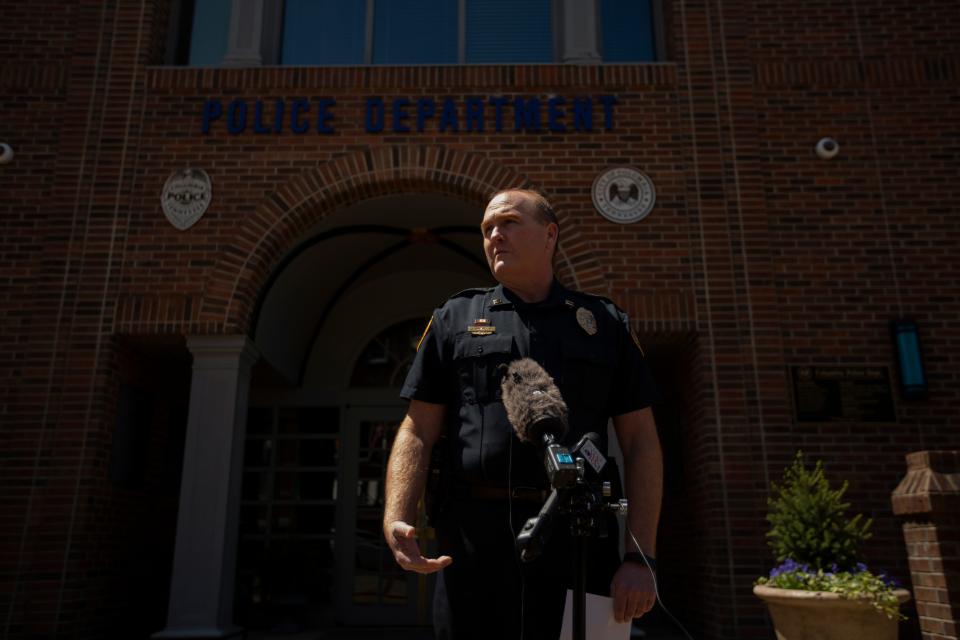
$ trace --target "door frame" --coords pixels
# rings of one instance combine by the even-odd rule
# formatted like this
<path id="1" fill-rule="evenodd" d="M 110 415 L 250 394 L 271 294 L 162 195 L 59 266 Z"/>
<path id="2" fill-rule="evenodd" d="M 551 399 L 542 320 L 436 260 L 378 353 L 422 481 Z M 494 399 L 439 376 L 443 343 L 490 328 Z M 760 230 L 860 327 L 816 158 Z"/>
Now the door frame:
<path id="1" fill-rule="evenodd" d="M 338 621 L 346 625 L 378 626 L 399 625 L 429 625 L 431 621 L 432 604 L 431 597 L 436 576 L 427 576 L 413 572 L 405 572 L 407 594 L 411 595 L 405 605 L 357 604 L 353 602 L 353 591 L 358 537 L 356 523 L 358 504 L 356 488 L 359 480 L 359 459 L 361 423 L 365 421 L 386 421 L 400 425 L 406 410 L 405 403 L 372 405 L 344 405 L 341 412 L 341 441 L 344 447 L 338 500 L 339 504 L 335 548 L 338 549 L 334 569 L 337 580 L 335 603 Z M 423 551 L 428 554 L 437 545 L 431 531 L 426 529 L 421 505 L 417 526 Z M 381 536 L 381 553 L 388 553 L 389 549 Z"/>

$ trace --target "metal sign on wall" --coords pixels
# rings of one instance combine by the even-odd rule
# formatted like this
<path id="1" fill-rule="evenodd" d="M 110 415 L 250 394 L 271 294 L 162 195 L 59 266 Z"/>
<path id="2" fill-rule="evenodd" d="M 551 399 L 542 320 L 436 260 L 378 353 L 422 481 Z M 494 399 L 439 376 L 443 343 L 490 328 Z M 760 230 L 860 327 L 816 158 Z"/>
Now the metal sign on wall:
<path id="1" fill-rule="evenodd" d="M 161 196 L 161 207 L 169 222 L 177 229 L 183 231 L 194 225 L 202 216 L 209 206 L 212 199 L 212 184 L 209 176 L 203 169 L 193 168 L 187 168 L 173 173 L 166 182 L 163 188 Z"/>
<path id="2" fill-rule="evenodd" d="M 790 366 L 796 416 L 799 422 L 897 422 L 888 367 L 840 366 Z"/>
<path id="3" fill-rule="evenodd" d="M 644 219 L 652 211 L 656 198 L 655 188 L 649 177 L 637 170 L 630 167 L 615 167 L 607 170 L 598 175 L 592 186 L 592 198 L 596 209 L 606 219 L 619 224 L 630 224 Z"/>

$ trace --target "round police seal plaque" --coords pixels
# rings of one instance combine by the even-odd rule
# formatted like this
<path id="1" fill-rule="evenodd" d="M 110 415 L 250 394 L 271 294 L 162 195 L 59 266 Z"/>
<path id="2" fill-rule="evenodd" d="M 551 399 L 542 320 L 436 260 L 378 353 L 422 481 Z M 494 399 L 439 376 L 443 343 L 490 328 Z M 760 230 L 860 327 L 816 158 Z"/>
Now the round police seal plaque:
<path id="1" fill-rule="evenodd" d="M 199 220 L 210 204 L 212 196 L 211 180 L 207 173 L 201 169 L 188 168 L 174 173 L 167 180 L 162 191 L 161 202 L 162 208 L 168 220 L 179 230 L 185 230 L 192 226 Z"/>
<path id="2" fill-rule="evenodd" d="M 654 206 L 656 195 L 653 183 L 645 174 L 628 167 L 617 167 L 605 171 L 596 177 L 592 189 L 592 198 L 597 211 L 605 218 L 615 223 L 626 224 L 640 221 L 648 215 Z"/>

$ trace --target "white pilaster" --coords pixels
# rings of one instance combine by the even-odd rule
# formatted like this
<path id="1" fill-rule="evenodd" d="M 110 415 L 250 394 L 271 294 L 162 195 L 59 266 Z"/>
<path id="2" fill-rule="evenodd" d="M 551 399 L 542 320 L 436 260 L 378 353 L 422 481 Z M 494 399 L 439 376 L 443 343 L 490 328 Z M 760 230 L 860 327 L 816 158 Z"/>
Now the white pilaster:
<path id="1" fill-rule="evenodd" d="M 228 45 L 222 64 L 224 66 L 242 67 L 261 66 L 264 62 L 265 57 L 263 47 L 264 0 L 233 0 L 231 11 Z"/>
<path id="2" fill-rule="evenodd" d="M 560 51 L 562 63 L 583 64 L 599 64 L 602 60 L 600 53 L 598 4 L 596 0 L 561 0 L 561 25 Z"/>
<path id="3" fill-rule="evenodd" d="M 242 629 L 233 624 L 233 605 L 244 441 L 251 369 L 260 354 L 245 335 L 188 337 L 187 345 L 193 356 L 191 388 L 167 626 L 163 631 L 154 634 L 153 638 L 226 638 L 240 634 Z"/>

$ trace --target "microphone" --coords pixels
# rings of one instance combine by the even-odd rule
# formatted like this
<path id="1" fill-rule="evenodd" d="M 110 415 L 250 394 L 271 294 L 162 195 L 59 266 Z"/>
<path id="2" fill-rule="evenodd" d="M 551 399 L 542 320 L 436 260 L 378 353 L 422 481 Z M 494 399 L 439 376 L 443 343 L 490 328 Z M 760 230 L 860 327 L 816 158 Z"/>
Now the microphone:
<path id="1" fill-rule="evenodd" d="M 524 358 L 513 362 L 506 368 L 506 374 L 502 382 L 502 400 L 509 420 L 521 441 L 539 445 L 544 444 L 545 437 L 555 441 L 563 438 L 567 431 L 567 407 L 551 376 L 535 361 L 529 358 Z"/>
<path id="2" fill-rule="evenodd" d="M 593 470 L 594 474 L 599 475 L 606 465 L 608 461 L 599 448 L 601 441 L 600 436 L 594 432 L 587 432 L 577 443 L 571 452 L 575 455 L 579 455 L 585 459 Z"/>
<path id="3" fill-rule="evenodd" d="M 503 403 L 509 420 L 520 440 L 545 449 L 544 463 L 552 488 L 565 488 L 574 486 L 580 474 L 569 450 L 557 443 L 566 435 L 568 426 L 568 414 L 566 405 L 552 378 L 538 363 L 528 357 L 512 362 L 507 368 L 501 386 Z"/>

